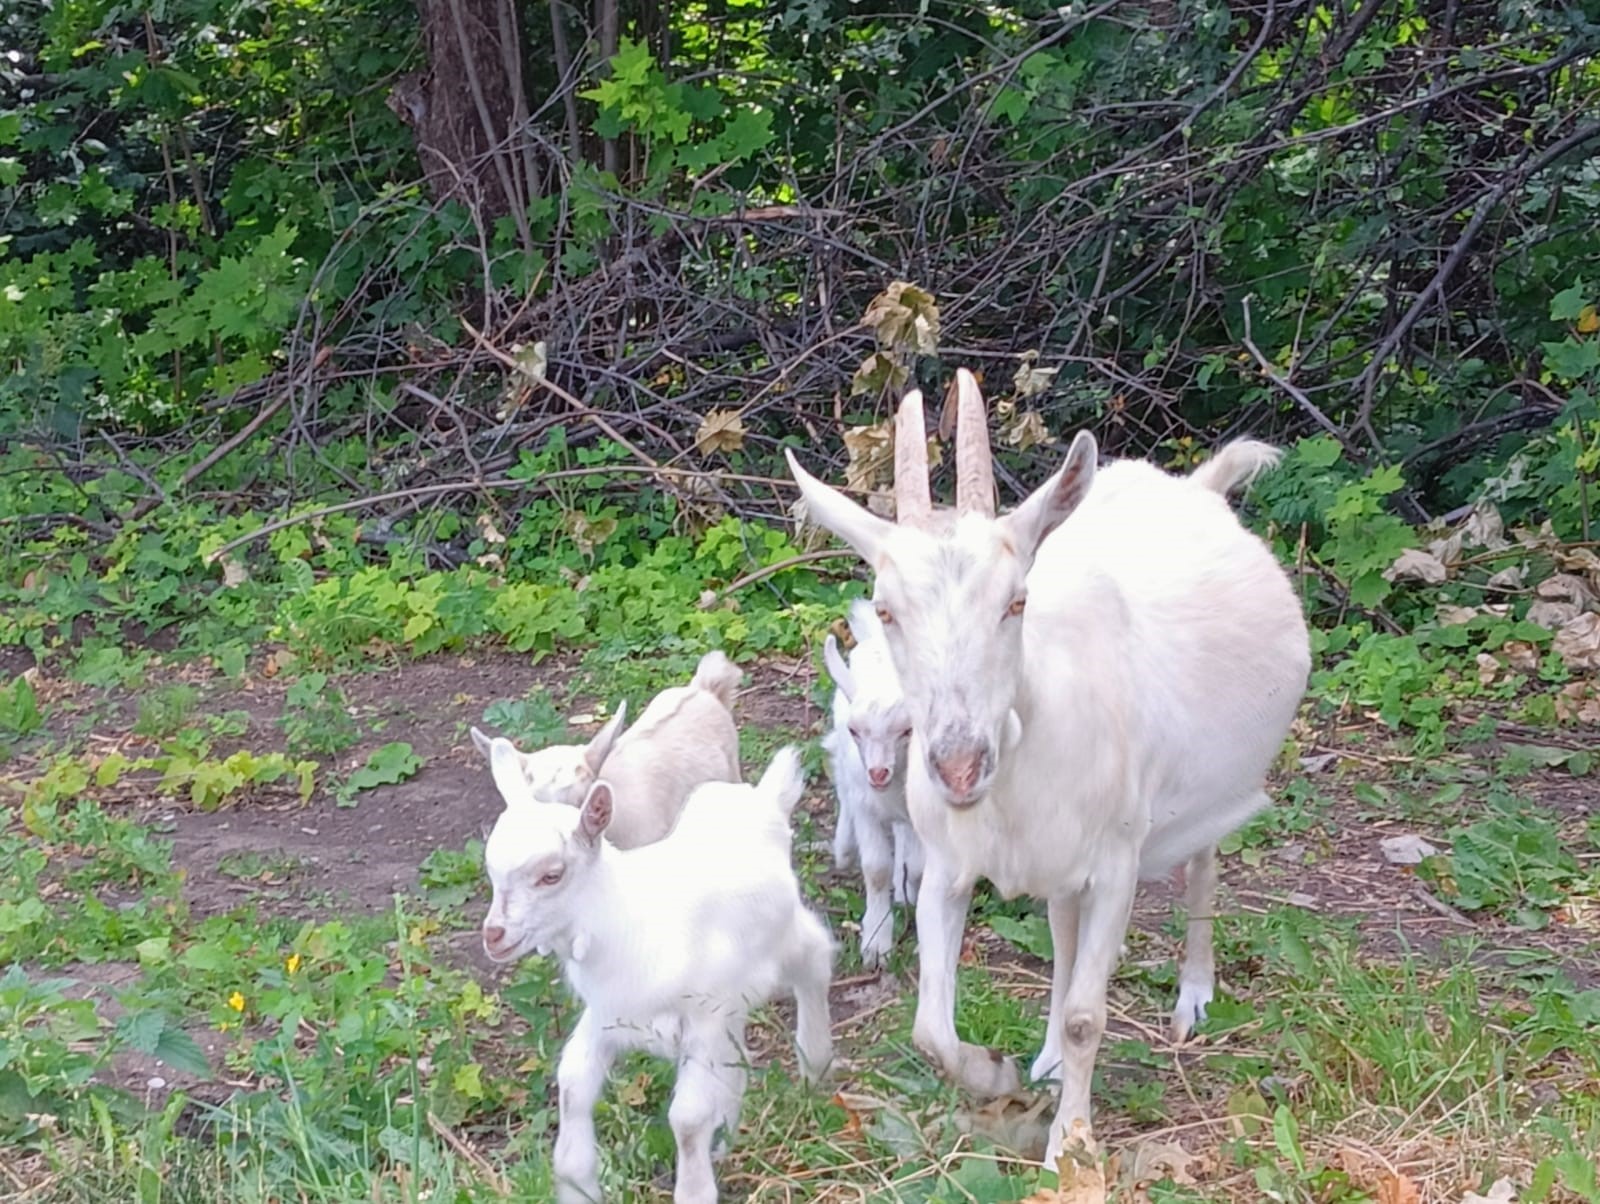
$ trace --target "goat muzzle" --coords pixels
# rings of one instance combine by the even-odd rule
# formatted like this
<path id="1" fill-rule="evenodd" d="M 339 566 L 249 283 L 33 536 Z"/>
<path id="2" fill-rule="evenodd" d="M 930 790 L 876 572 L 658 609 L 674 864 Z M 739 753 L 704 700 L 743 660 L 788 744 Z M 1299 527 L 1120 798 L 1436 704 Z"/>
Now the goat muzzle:
<path id="1" fill-rule="evenodd" d="M 889 785 L 892 774 L 890 770 L 885 768 L 872 768 L 868 770 L 868 782 L 874 789 L 882 790 Z"/>
<path id="2" fill-rule="evenodd" d="M 969 806 L 979 800 L 978 787 L 985 777 L 989 755 L 983 748 L 969 748 L 930 757 L 932 769 L 945 788 L 948 802 L 956 806 Z"/>

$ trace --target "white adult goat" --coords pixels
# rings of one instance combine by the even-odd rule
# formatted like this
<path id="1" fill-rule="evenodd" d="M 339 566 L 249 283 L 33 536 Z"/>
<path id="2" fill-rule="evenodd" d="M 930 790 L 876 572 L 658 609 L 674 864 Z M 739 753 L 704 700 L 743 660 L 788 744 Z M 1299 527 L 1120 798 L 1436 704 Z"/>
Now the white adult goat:
<path id="1" fill-rule="evenodd" d="M 885 963 L 893 944 L 892 899 L 914 904 L 923 869 L 922 845 L 910 823 L 905 794 L 906 758 L 912 732 L 910 717 L 882 627 L 871 603 L 859 598 L 850 607 L 848 622 L 856 641 L 847 664 L 833 635 L 827 637 L 823 656 L 836 686 L 832 704 L 833 726 L 821 742 L 829 758 L 839 809 L 834 845 L 835 864 L 843 870 L 859 855 L 866 895 L 860 934 L 860 953 L 863 965 L 872 969 Z"/>
<path id="2" fill-rule="evenodd" d="M 653 844 L 626 852 L 601 839 L 613 817 L 613 797 L 605 779 L 594 784 L 581 808 L 537 802 L 523 774 L 520 756 L 507 740 L 496 738 L 490 752 L 493 777 L 507 805 L 486 845 L 485 860 L 494 895 L 481 933 L 487 955 L 503 963 L 535 950 L 554 952 L 585 1009 L 561 1055 L 558 1071 L 560 1124 L 554 1155 L 557 1201 L 567 1204 L 601 1199 L 593 1111 L 613 1059 L 629 1048 L 677 1059 L 677 1081 L 668 1117 L 679 1147 L 674 1204 L 714 1204 L 713 1142 L 717 1132 L 735 1133 L 746 1079 L 744 1040 L 748 1011 L 786 989 L 794 994 L 800 1068 L 809 1081 L 823 1073 L 832 1055 L 828 1001 L 833 942 L 822 922 L 804 905 L 791 861 L 790 815 L 803 790 L 797 750 L 780 749 L 757 786 L 709 782 L 695 789 L 671 834 Z"/>
<path id="3" fill-rule="evenodd" d="M 913 716 L 907 787 L 910 815 L 928 856 L 916 914 L 921 972 L 913 1041 L 947 1073 L 974 1093 L 1004 1094 L 1020 1085 L 1014 1062 L 957 1039 L 953 987 L 962 931 L 974 881 L 985 876 L 1007 897 L 1025 894 L 1046 898 L 1055 958 L 1047 1034 L 1031 1076 L 1062 1080 L 1048 1151 L 1052 1165 L 1074 1120 L 1091 1121 L 1089 1083 L 1105 1023 L 1107 986 L 1128 923 L 1137 882 L 1187 863 L 1188 932 L 1173 1027 L 1180 1040 L 1203 1014 L 1213 989 L 1211 933 L 1216 841 L 1269 803 L 1261 788 L 1303 696 L 1310 663 L 1301 605 L 1268 547 L 1242 527 L 1221 495 L 1271 457 L 1258 445 L 1233 445 L 1198 479 L 1173 477 L 1146 463 L 1120 460 L 1096 473 L 1097 444 L 1079 432 L 1061 469 L 1011 513 L 995 518 L 993 472 L 982 398 L 970 372 L 957 372 L 957 511 L 932 510 L 921 394 L 908 393 L 899 409 L 895 455 L 897 524 L 878 518 L 789 462 L 813 520 L 849 542 L 876 572 L 875 603 Z"/>
<path id="4" fill-rule="evenodd" d="M 603 774 L 614 799 L 614 813 L 607 838 L 616 848 L 630 849 L 655 842 L 670 832 L 687 797 L 696 786 L 709 781 L 739 782 L 740 776 L 738 734 L 731 710 L 741 671 L 719 650 L 703 655 L 688 685 L 668 688 L 655 696 L 633 726 L 619 735 L 627 711 L 625 702 L 587 745 L 557 745 L 518 755 L 523 774 L 536 800 L 580 807 L 594 782 Z M 471 732 L 475 746 L 487 757 L 491 755 L 491 739 L 474 727 Z"/>

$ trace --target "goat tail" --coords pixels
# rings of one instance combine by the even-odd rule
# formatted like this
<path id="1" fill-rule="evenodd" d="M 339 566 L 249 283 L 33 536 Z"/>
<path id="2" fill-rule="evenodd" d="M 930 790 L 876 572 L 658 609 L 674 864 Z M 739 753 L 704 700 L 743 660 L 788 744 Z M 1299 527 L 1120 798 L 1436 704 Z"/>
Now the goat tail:
<path id="1" fill-rule="evenodd" d="M 785 817 L 789 817 L 803 794 L 804 776 L 800 752 L 797 746 L 787 745 L 778 751 L 761 777 L 757 788 L 764 795 L 776 801 Z"/>
<path id="2" fill-rule="evenodd" d="M 884 636 L 882 622 L 879 618 L 874 604 L 870 599 L 858 598 L 851 602 L 847 618 L 848 625 L 857 644 L 865 643 Z"/>
<path id="3" fill-rule="evenodd" d="M 1283 450 L 1258 440 L 1243 439 L 1231 442 L 1219 449 L 1190 475 L 1190 480 L 1225 497 L 1248 486 L 1258 475 L 1276 465 L 1282 457 Z"/>
<path id="4" fill-rule="evenodd" d="M 742 677 L 742 672 L 720 649 L 704 654 L 689 685 L 714 695 L 731 713 L 736 690 Z"/>

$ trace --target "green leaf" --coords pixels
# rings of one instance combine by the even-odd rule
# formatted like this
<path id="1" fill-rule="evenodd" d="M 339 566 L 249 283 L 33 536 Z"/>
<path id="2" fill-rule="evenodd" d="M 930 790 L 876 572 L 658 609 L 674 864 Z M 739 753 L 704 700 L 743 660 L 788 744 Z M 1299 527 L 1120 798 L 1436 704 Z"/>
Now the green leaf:
<path id="1" fill-rule="evenodd" d="M 1342 448 L 1336 440 L 1329 436 L 1314 436 L 1300 439 L 1296 445 L 1296 453 L 1303 462 L 1312 468 L 1325 469 L 1330 467 L 1338 461 L 1342 454 Z"/>
<path id="2" fill-rule="evenodd" d="M 1369 608 L 1380 604 L 1390 592 L 1391 585 L 1382 575 L 1381 571 L 1374 569 L 1361 574 L 1351 583 L 1350 598 L 1352 603 L 1363 608 Z"/>
<path id="3" fill-rule="evenodd" d="M 1550 306 L 1550 318 L 1554 321 L 1575 321 L 1579 318 L 1586 303 L 1586 289 L 1580 280 L 1572 286 L 1558 293 L 1552 298 Z"/>
<path id="4" fill-rule="evenodd" d="M 156 1059 L 175 1070 L 199 1077 L 209 1077 L 211 1073 L 209 1061 L 204 1052 L 191 1035 L 178 1027 L 169 1025 L 163 1028 L 152 1052 Z"/>
<path id="5" fill-rule="evenodd" d="M 1558 376 L 1571 380 L 1581 378 L 1600 366 L 1600 338 L 1578 338 L 1574 337 L 1556 342 L 1544 342 L 1545 365 Z"/>
<path id="6" fill-rule="evenodd" d="M 1304 1175 L 1306 1171 L 1305 1156 L 1298 1139 L 1299 1128 L 1297 1122 L 1287 1105 L 1279 1105 L 1275 1110 L 1273 1117 L 1273 1139 L 1279 1153 L 1293 1164 L 1299 1174 Z"/>
<path id="7" fill-rule="evenodd" d="M 414 754 L 411 744 L 403 742 L 391 742 L 372 753 L 365 766 L 355 771 L 336 791 L 336 800 L 339 806 L 354 806 L 354 794 L 382 785 L 399 783 L 414 775 L 424 762 Z"/>
<path id="8" fill-rule="evenodd" d="M 479 1063 L 473 1062 L 456 1068 L 451 1079 L 452 1089 L 470 1099 L 479 1100 L 484 1098 L 484 1089 L 481 1077 L 483 1068 Z"/>
<path id="9" fill-rule="evenodd" d="M 773 115 L 770 111 L 743 109 L 736 113 L 726 125 L 720 138 L 727 160 L 734 162 L 740 162 L 768 146 L 772 140 L 772 127 Z"/>
<path id="10" fill-rule="evenodd" d="M 1029 915 L 1019 919 L 1001 915 L 989 917 L 987 923 L 992 931 L 1018 948 L 1044 960 L 1050 959 L 1054 951 L 1047 919 L 1039 915 Z"/>

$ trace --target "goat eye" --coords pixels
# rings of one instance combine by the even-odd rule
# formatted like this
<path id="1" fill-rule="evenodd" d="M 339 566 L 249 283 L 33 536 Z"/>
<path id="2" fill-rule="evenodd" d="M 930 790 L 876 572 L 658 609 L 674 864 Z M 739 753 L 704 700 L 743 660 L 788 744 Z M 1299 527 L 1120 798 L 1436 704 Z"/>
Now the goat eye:
<path id="1" fill-rule="evenodd" d="M 564 867 L 560 867 L 548 871 L 539 878 L 538 882 L 540 886 L 552 886 L 560 882 L 564 874 Z"/>
<path id="2" fill-rule="evenodd" d="M 1020 597 L 1013 600 L 1008 607 L 1006 613 L 1006 617 L 1015 617 L 1023 614 L 1026 606 L 1026 597 Z"/>
<path id="3" fill-rule="evenodd" d="M 886 606 L 880 604 L 875 607 L 877 616 L 881 623 L 885 625 L 890 625 L 894 622 L 892 614 Z"/>

